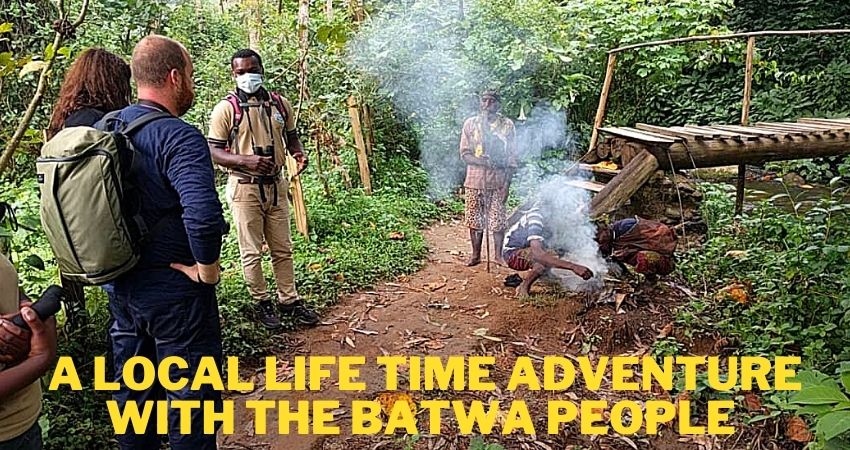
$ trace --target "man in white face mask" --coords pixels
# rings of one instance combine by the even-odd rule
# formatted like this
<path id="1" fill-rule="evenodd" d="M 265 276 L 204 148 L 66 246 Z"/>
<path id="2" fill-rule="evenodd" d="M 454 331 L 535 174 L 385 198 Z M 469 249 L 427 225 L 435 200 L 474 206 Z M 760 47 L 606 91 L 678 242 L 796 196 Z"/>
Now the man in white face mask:
<path id="1" fill-rule="evenodd" d="M 227 198 L 230 205 L 238 237 L 244 277 L 250 294 L 256 301 L 255 313 L 259 323 L 272 330 L 282 326 L 277 310 L 303 324 L 314 325 L 319 321 L 318 315 L 301 301 L 295 289 L 290 230 L 290 216 L 288 200 L 288 180 L 283 174 L 287 152 L 297 160 L 299 174 L 307 167 L 307 160 L 296 131 L 292 108 L 288 100 L 264 87 L 262 59 L 254 50 L 244 49 L 235 53 L 231 60 L 231 68 L 237 89 L 216 105 L 211 115 L 208 139 L 213 161 L 228 170 Z M 269 246 L 277 288 L 277 296 L 270 295 L 262 269 L 263 242 Z"/>

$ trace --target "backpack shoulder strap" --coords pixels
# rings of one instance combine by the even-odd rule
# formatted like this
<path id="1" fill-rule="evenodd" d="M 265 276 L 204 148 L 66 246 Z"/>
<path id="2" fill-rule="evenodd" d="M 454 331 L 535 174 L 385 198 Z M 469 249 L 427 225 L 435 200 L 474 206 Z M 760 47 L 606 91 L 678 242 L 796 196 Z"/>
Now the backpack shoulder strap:
<path id="1" fill-rule="evenodd" d="M 114 129 L 113 124 L 117 122 L 121 122 L 119 115 L 122 110 L 116 110 L 110 112 L 106 114 L 97 122 L 92 127 L 100 131 L 109 131 Z"/>
<path id="2" fill-rule="evenodd" d="M 231 106 L 233 110 L 233 122 L 227 139 L 226 150 L 232 152 L 233 143 L 235 142 L 244 113 L 241 105 L 242 101 L 235 92 L 229 92 L 225 97 L 225 99 Z"/>
<path id="3" fill-rule="evenodd" d="M 283 118 L 284 124 L 288 119 L 288 115 L 283 103 L 282 97 L 279 93 L 272 91 L 268 91 L 272 102 Z"/>
<path id="4" fill-rule="evenodd" d="M 130 136 L 149 123 L 159 119 L 173 117 L 170 113 L 159 111 L 153 111 L 143 115 L 127 124 L 127 126 L 121 132 L 126 136 Z"/>

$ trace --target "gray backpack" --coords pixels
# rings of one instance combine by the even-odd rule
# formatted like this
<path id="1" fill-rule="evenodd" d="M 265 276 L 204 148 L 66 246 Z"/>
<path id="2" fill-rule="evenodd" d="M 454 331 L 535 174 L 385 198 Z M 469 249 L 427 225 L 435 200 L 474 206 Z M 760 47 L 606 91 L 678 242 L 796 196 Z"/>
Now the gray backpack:
<path id="1" fill-rule="evenodd" d="M 159 111 L 148 113 L 127 124 L 117 120 L 117 111 L 106 115 L 96 127 L 71 127 L 62 130 L 42 147 L 40 156 L 37 160 L 37 175 L 41 196 L 40 211 L 42 224 L 62 275 L 69 279 L 86 284 L 102 284 L 111 281 L 131 269 L 139 261 L 140 245 L 149 231 L 140 214 L 140 195 L 132 183 L 136 152 L 129 138 L 149 122 L 172 115 Z M 116 131 L 103 131 L 114 122 L 119 122 Z"/>

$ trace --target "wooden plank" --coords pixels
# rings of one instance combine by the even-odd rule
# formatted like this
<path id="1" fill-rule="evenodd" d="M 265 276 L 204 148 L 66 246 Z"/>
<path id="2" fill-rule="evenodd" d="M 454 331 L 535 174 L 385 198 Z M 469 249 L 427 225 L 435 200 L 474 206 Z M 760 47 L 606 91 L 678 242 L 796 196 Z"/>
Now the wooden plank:
<path id="1" fill-rule="evenodd" d="M 566 181 L 567 185 L 587 190 L 598 193 L 604 189 L 606 185 L 595 181 L 587 180 L 570 180 Z"/>
<path id="2" fill-rule="evenodd" d="M 287 172 L 290 176 L 289 186 L 292 195 L 293 211 L 295 220 L 296 230 L 309 241 L 309 236 L 307 210 L 302 182 L 299 175 L 295 175 L 299 169 L 297 162 L 291 155 L 287 154 L 285 160 L 285 164 L 287 168 Z"/>
<path id="3" fill-rule="evenodd" d="M 721 130 L 713 129 L 701 126 L 695 125 L 685 125 L 684 129 L 690 130 L 696 132 L 701 132 L 708 136 L 712 139 L 727 139 L 733 137 L 733 133 L 728 132 Z"/>
<path id="4" fill-rule="evenodd" d="M 818 130 L 824 132 L 835 134 L 839 132 L 840 130 L 834 126 L 824 124 L 802 123 L 794 123 L 793 125 L 800 127 L 813 128 Z"/>
<path id="5" fill-rule="evenodd" d="M 677 142 L 681 142 L 683 140 L 681 137 L 671 136 L 666 135 L 648 131 L 641 130 L 631 127 L 618 127 L 622 129 L 633 132 L 638 133 L 649 135 L 661 139 L 671 139 Z"/>
<path id="6" fill-rule="evenodd" d="M 759 137 L 777 137 L 778 132 L 772 131 L 760 130 L 754 127 L 748 127 L 732 125 L 715 125 L 712 127 L 719 129 L 737 133 L 751 135 Z"/>
<path id="7" fill-rule="evenodd" d="M 682 135 L 686 134 L 693 135 L 697 141 L 698 140 L 711 139 L 711 136 L 706 136 L 705 133 L 692 130 L 688 130 L 688 128 L 683 126 L 674 126 L 668 128 L 675 132 L 681 133 Z"/>
<path id="8" fill-rule="evenodd" d="M 823 118 L 803 118 L 798 120 L 801 122 L 812 120 L 817 121 L 823 121 L 829 123 L 834 123 L 843 125 L 850 126 L 850 118 L 833 118 L 829 119 Z"/>
<path id="9" fill-rule="evenodd" d="M 647 134 L 646 132 L 641 132 L 637 130 L 632 130 L 621 128 L 600 128 L 599 130 L 608 134 L 629 139 L 633 139 L 639 141 L 657 144 L 672 144 L 678 141 L 670 138 Z"/>
<path id="10" fill-rule="evenodd" d="M 779 130 L 788 133 L 793 134 L 797 136 L 812 136 L 817 131 L 813 130 L 808 130 L 790 126 L 780 123 L 757 123 L 756 125 L 761 128 L 767 128 Z"/>
<path id="11" fill-rule="evenodd" d="M 822 125 L 827 126 L 835 130 L 846 130 L 850 129 L 850 122 L 846 123 L 827 119 L 807 118 L 802 118 L 798 120 L 799 123 L 810 124 Z"/>
<path id="12" fill-rule="evenodd" d="M 719 128 L 713 125 L 709 126 L 702 127 L 704 128 L 713 129 L 725 132 L 729 134 L 732 139 L 741 140 L 754 140 L 759 138 L 754 136 L 744 135 Z"/>
<path id="13" fill-rule="evenodd" d="M 786 134 L 786 136 L 802 136 L 806 134 L 806 132 L 799 130 L 792 130 L 785 127 L 780 127 L 768 125 L 761 123 L 757 123 L 756 127 L 760 129 L 771 130 Z"/>
<path id="14" fill-rule="evenodd" d="M 580 169 L 597 174 L 615 176 L 620 173 L 621 169 L 611 169 L 600 167 L 597 165 L 588 164 L 580 163 L 579 166 Z"/>
<path id="15" fill-rule="evenodd" d="M 620 207 L 652 177 L 659 166 L 658 159 L 646 150 L 642 150 L 622 170 L 620 174 L 613 179 L 592 199 L 590 217 L 595 218 L 613 211 Z"/>
<path id="16" fill-rule="evenodd" d="M 635 126 L 638 130 L 650 132 L 666 136 L 670 136 L 676 138 L 680 138 L 693 140 L 701 137 L 697 134 L 681 130 L 676 130 L 669 128 L 641 123 L 637 123 Z"/>
<path id="17" fill-rule="evenodd" d="M 765 125 L 784 127 L 785 128 L 794 130 L 798 130 L 806 132 L 812 132 L 814 133 L 822 131 L 822 130 L 815 126 L 797 123 L 781 122 L 783 123 L 765 122 Z"/>

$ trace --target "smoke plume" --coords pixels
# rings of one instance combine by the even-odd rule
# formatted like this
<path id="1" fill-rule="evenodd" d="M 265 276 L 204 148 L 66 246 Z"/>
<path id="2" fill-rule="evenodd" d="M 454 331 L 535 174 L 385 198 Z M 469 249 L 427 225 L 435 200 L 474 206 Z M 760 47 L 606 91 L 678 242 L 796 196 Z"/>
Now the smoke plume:
<path id="1" fill-rule="evenodd" d="M 406 115 L 418 125 L 421 164 L 429 174 L 430 192 L 435 197 L 450 195 L 463 180 L 466 168 L 458 152 L 459 133 L 465 119 L 479 112 L 477 94 L 485 88 L 501 81 L 494 76 L 495 68 L 483 67 L 467 55 L 471 51 L 464 46 L 468 28 L 458 18 L 458 11 L 433 0 L 419 0 L 411 4 L 388 4 L 364 26 L 349 46 L 349 60 L 360 71 L 370 74 L 378 83 L 381 93 L 391 99 L 398 112 Z M 589 267 L 596 276 L 586 283 L 570 272 L 553 271 L 565 287 L 572 290 L 585 290 L 600 285 L 606 266 L 594 241 L 595 229 L 587 215 L 589 196 L 586 191 L 565 184 L 568 178 L 563 175 L 553 175 L 572 163 L 564 154 L 575 157 L 575 136 L 570 131 L 565 112 L 549 107 L 546 99 L 538 99 L 527 112 L 527 120 L 517 122 L 517 150 L 524 167 L 515 175 L 512 192 L 523 201 L 536 196 L 545 199 L 547 223 L 553 233 L 550 245 L 567 251 L 566 259 Z M 547 159 L 547 153 L 559 149 L 561 158 Z M 478 8 L 478 3 L 466 3 L 469 9 Z"/>

